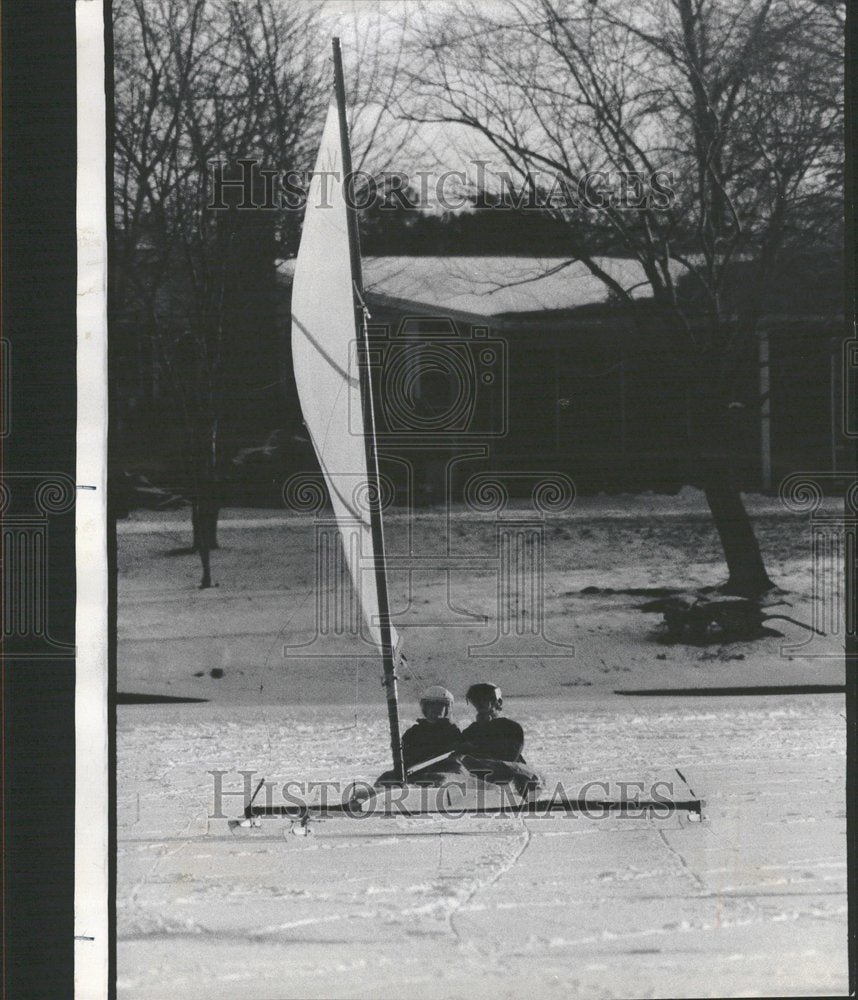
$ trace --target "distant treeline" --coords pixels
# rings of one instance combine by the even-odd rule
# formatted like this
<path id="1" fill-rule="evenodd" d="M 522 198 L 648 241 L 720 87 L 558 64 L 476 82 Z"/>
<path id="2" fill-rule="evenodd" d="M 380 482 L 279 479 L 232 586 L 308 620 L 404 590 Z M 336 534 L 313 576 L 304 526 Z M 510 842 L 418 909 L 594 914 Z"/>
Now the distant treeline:
<path id="1" fill-rule="evenodd" d="M 366 256 L 498 256 L 575 257 L 582 244 L 589 253 L 600 256 L 628 257 L 628 250 L 598 212 L 581 211 L 572 222 L 555 211 L 541 209 L 488 206 L 474 198 L 472 207 L 457 211 L 430 212 L 399 202 L 383 208 L 384 199 L 379 197 L 370 208 L 358 212 L 362 253 Z M 727 311 L 741 310 L 750 295 L 765 287 L 764 313 L 825 316 L 843 312 L 843 274 L 842 231 L 838 231 L 821 234 L 815 243 L 783 247 L 761 283 L 756 272 L 759 264 L 738 258 L 727 269 L 722 293 Z M 293 223 L 279 232 L 279 252 L 284 258 L 296 255 L 300 238 L 300 226 Z M 670 252 L 689 258 L 696 257 L 697 235 L 691 232 L 677 234 Z M 698 298 L 703 306 L 704 293 L 691 277 L 680 280 L 680 293 L 685 303 L 692 307 Z"/>
<path id="2" fill-rule="evenodd" d="M 372 208 L 359 212 L 362 253 L 367 256 L 498 256 L 573 257 L 569 221 L 549 211 L 523 208 L 476 207 L 456 212 L 427 213 L 415 207 L 380 208 L 380 199 Z M 784 249 L 764 280 L 766 291 L 763 312 L 784 315 L 830 315 L 843 311 L 843 259 L 841 233 L 837 232 L 814 246 Z M 583 213 L 576 220 L 575 243 L 580 246 L 582 230 L 586 233 L 585 245 L 590 253 L 601 256 L 627 256 L 612 230 L 597 218 L 598 213 Z M 742 309 L 748 296 L 760 289 L 756 274 L 757 264 L 738 259 L 729 267 L 723 289 L 724 303 L 729 312 Z M 687 306 L 704 297 L 702 291 L 690 277 L 680 280 L 680 293 Z M 677 239 L 671 252 L 689 256 L 695 255 L 695 236 L 690 232 L 685 240 Z M 301 235 L 297 226 L 280 246 L 284 256 L 294 256 Z"/>
<path id="3" fill-rule="evenodd" d="M 361 224 L 362 251 L 368 255 L 381 256 L 434 255 L 438 256 L 531 255 L 559 257 L 570 253 L 569 227 L 563 220 L 538 210 L 478 208 L 470 211 L 431 213 L 403 209 L 398 211 L 376 209 L 362 213 Z M 594 250 L 610 245 L 610 236 L 595 229 L 592 235 Z"/>

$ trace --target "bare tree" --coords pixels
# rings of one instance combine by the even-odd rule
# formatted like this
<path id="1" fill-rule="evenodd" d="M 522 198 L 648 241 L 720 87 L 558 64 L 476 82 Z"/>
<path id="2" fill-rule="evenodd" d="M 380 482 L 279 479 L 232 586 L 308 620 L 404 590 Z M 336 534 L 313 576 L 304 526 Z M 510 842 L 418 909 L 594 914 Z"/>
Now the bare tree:
<path id="1" fill-rule="evenodd" d="M 409 30 L 410 50 L 405 85 L 399 90 L 399 114 L 411 121 L 459 126 L 474 136 L 534 196 L 545 193 L 548 175 L 566 191 L 594 193 L 593 179 L 609 174 L 641 179 L 670 178 L 671 199 L 646 198 L 632 209 L 621 199 L 552 202 L 556 214 L 568 222 L 569 259 L 582 261 L 637 324 L 642 318 L 640 299 L 602 266 L 600 252 L 639 260 L 661 323 L 675 348 L 676 376 L 686 380 L 696 409 L 692 421 L 693 468 L 690 479 L 704 488 L 730 571 L 725 591 L 754 597 L 772 588 L 736 481 L 732 421 L 738 376 L 754 337 L 778 262 L 798 246 L 837 244 L 841 207 L 842 111 L 840 72 L 844 6 L 833 0 L 647 0 L 630 6 L 622 0 L 499 0 L 491 4 L 462 0 L 452 9 L 425 5 Z M 730 278 L 740 263 L 749 280 L 742 296 L 732 294 Z"/>
<path id="2" fill-rule="evenodd" d="M 288 5 L 268 0 L 117 0 L 113 6 L 115 53 L 115 236 L 112 301 L 114 319 L 139 323 L 150 341 L 156 364 L 168 375 L 169 399 L 179 414 L 185 433 L 195 547 L 203 564 L 202 588 L 211 585 L 210 550 L 216 546 L 220 444 L 226 411 L 233 346 L 228 325 L 236 303 L 236 272 L 256 243 L 270 237 L 270 268 L 274 266 L 273 226 L 298 227 L 293 213 L 250 212 L 218 207 L 215 163 L 223 164 L 226 178 L 243 159 L 273 171 L 306 170 L 321 126 L 326 95 L 313 34 L 318 12 L 311 5 Z M 266 201 L 257 175 L 256 204 Z"/>
<path id="3" fill-rule="evenodd" d="M 396 94 L 403 83 L 406 63 L 409 57 L 406 43 L 409 21 L 409 10 L 406 4 L 395 21 L 384 10 L 361 7 L 353 3 L 350 11 L 341 19 L 341 30 L 349 107 L 348 120 L 354 170 L 379 175 L 402 162 L 404 149 L 409 146 L 416 132 L 416 124 L 395 114 Z"/>

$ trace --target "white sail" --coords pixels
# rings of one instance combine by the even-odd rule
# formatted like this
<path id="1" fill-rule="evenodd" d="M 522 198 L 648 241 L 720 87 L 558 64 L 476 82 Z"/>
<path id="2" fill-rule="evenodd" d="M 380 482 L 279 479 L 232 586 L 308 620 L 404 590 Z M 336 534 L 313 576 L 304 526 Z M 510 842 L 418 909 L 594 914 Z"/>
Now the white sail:
<path id="1" fill-rule="evenodd" d="M 375 555 L 367 499 L 368 474 L 356 346 L 358 334 L 355 321 L 353 278 L 348 237 L 347 205 L 344 197 L 341 144 L 336 103 L 330 105 L 309 191 L 292 289 L 292 349 L 294 370 L 303 416 L 330 494 L 352 580 L 371 639 L 381 647 L 378 592 L 373 568 Z M 391 646 L 397 646 L 396 631 L 391 627 Z"/>

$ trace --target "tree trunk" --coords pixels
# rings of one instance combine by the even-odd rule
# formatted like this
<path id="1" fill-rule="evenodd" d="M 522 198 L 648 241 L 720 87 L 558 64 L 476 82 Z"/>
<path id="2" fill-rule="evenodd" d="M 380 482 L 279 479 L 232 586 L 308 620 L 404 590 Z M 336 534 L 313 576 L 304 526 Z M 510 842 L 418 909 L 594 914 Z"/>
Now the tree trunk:
<path id="1" fill-rule="evenodd" d="M 192 500 L 191 509 L 192 531 L 192 542 L 191 551 L 199 553 L 201 549 L 200 528 L 200 504 L 198 495 L 195 494 Z"/>
<path id="2" fill-rule="evenodd" d="M 202 579 L 198 589 L 207 589 L 212 586 L 210 560 L 210 550 L 206 542 L 202 540 L 199 551 L 202 567 Z"/>
<path id="3" fill-rule="evenodd" d="M 723 475 L 710 477 L 704 485 L 705 494 L 724 552 L 729 574 L 728 580 L 720 589 L 723 593 L 756 599 L 774 587 L 766 571 L 752 525 L 737 485 L 726 470 Z"/>
<path id="4" fill-rule="evenodd" d="M 695 376 L 688 379 L 693 392 L 691 417 L 692 459 L 689 482 L 702 487 L 720 540 L 728 570 L 728 580 L 717 589 L 726 594 L 756 599 L 775 587 L 765 568 L 759 545 L 742 497 L 740 484 L 748 475 L 748 464 L 756 465 L 753 439 L 738 395 L 741 388 L 730 375 L 724 358 L 715 354 L 704 358 Z M 722 338 L 712 338 L 717 345 Z"/>
<path id="5" fill-rule="evenodd" d="M 211 551 L 218 548 L 217 537 L 217 525 L 219 509 L 216 493 L 216 483 L 206 483 L 201 488 L 199 494 L 195 497 L 192 508 L 192 520 L 195 548 L 200 556 L 203 572 L 200 589 L 206 589 L 212 586 L 210 558 Z"/>
<path id="6" fill-rule="evenodd" d="M 192 546 L 190 552 L 200 552 L 203 545 L 203 533 L 206 537 L 206 543 L 209 550 L 217 550 L 219 546 L 217 535 L 217 531 L 219 511 L 219 505 L 216 500 L 206 501 L 195 497 L 192 503 L 191 517 L 192 521 Z"/>
<path id="7" fill-rule="evenodd" d="M 211 513 L 208 528 L 209 535 L 208 537 L 210 550 L 215 550 L 219 549 L 218 539 L 217 535 L 219 512 L 219 504 L 216 503 Z"/>

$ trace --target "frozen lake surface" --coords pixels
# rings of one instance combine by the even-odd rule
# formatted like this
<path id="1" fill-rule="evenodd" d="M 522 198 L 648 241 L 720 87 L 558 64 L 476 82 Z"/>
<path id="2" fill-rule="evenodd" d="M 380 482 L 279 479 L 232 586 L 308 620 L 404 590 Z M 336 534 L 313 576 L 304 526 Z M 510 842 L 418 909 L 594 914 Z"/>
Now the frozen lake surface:
<path id="1" fill-rule="evenodd" d="M 496 525 L 491 520 L 429 512 L 388 521 L 389 551 L 424 558 L 419 571 L 393 573 L 390 587 L 409 655 L 400 686 L 403 723 L 414 718 L 418 690 L 439 682 L 455 691 L 457 722 L 468 720 L 463 690 L 476 679 L 502 685 L 506 714 L 524 724 L 527 760 L 574 795 L 587 780 L 607 782 L 613 795 L 624 782 L 673 781 L 677 797 L 692 791 L 706 802 L 702 824 L 679 812 L 665 818 L 587 817 L 325 820 L 299 838 L 281 818 L 235 837 L 213 813 L 214 771 L 222 771 L 223 789 L 242 792 L 242 770 L 276 783 L 372 779 L 389 765 L 387 726 L 376 658 L 358 658 L 355 637 L 328 636 L 310 660 L 283 652 L 286 645 L 312 641 L 318 627 L 312 520 L 249 510 L 226 512 L 212 569 L 218 589 L 198 591 L 199 560 L 169 551 L 188 542 L 187 515 L 137 515 L 119 527 L 119 691 L 145 698 L 198 698 L 204 703 L 120 704 L 117 739 L 117 864 L 118 993 L 121 1000 L 348 998 L 435 1000 L 844 994 L 847 988 L 844 695 L 837 693 L 633 697 L 615 690 L 843 685 L 842 635 L 814 636 L 794 624 L 774 621 L 785 637 L 705 646 L 663 644 L 656 616 L 642 614 L 629 588 L 699 588 L 725 579 L 720 545 L 699 494 L 685 490 L 679 497 L 582 498 L 571 512 L 545 521 L 540 626 L 562 655 L 521 656 L 491 645 L 501 608 L 495 573 Z M 775 498 L 749 501 L 767 567 L 789 605 L 776 609 L 809 623 L 816 612 L 809 520 L 786 511 Z M 244 804 L 241 795 L 225 798 L 224 814 L 238 816 Z M 453 573 L 444 568 L 448 552 L 463 560 Z"/>
<path id="2" fill-rule="evenodd" d="M 586 817 L 328 820 L 311 825 L 311 836 L 290 836 L 286 820 L 272 819 L 236 838 L 209 816 L 213 810 L 213 770 L 225 770 L 223 790 L 241 790 L 243 769 L 276 781 L 372 777 L 384 738 L 382 721 L 354 721 L 346 707 L 127 706 L 119 709 L 118 952 L 120 998 L 158 998 L 424 997 L 429 998 L 835 995 L 846 991 L 846 888 L 843 697 L 830 695 L 694 699 L 592 697 L 574 704 L 523 699 L 509 709 L 528 732 L 528 758 L 571 788 L 588 779 L 617 783 L 671 778 L 682 791 L 675 767 L 706 804 L 703 823 L 691 823 L 680 813 L 664 819 Z M 226 797 L 224 813 L 240 815 L 241 797 Z"/>

